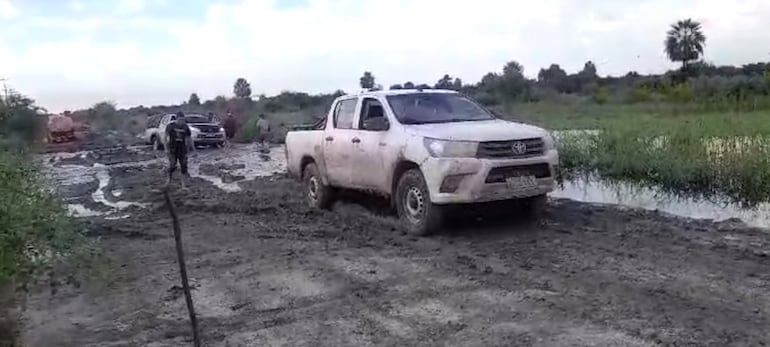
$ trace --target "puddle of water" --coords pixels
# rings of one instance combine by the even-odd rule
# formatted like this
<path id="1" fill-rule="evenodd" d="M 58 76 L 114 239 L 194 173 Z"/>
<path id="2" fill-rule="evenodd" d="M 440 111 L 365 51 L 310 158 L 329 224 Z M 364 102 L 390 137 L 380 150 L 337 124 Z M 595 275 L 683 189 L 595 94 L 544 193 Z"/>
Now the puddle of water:
<path id="1" fill-rule="evenodd" d="M 571 182 L 565 182 L 564 187 L 551 193 L 551 197 L 571 199 L 584 202 L 614 204 L 649 210 L 657 210 L 672 214 L 691 218 L 706 219 L 713 219 L 719 221 L 731 218 L 738 218 L 752 226 L 764 228 L 770 228 L 770 204 L 762 204 L 754 209 L 744 209 L 739 206 L 692 199 L 685 199 L 673 197 L 656 189 L 635 187 L 628 184 L 610 184 L 595 180 L 578 179 Z"/>
<path id="2" fill-rule="evenodd" d="M 143 208 L 147 206 L 147 204 L 135 202 L 123 201 L 110 201 L 105 198 L 105 190 L 111 178 L 110 177 L 107 166 L 100 164 L 95 164 L 94 167 L 101 170 L 96 171 L 95 175 L 98 182 L 98 189 L 92 194 L 92 198 L 95 202 L 104 204 L 115 209 L 120 210 L 133 206 Z"/>
<path id="3" fill-rule="evenodd" d="M 220 189 L 229 192 L 234 192 L 242 190 L 237 182 L 252 180 L 258 177 L 270 176 L 276 173 L 280 173 L 286 171 L 285 154 L 284 146 L 271 148 L 270 153 L 266 155 L 260 152 L 257 145 L 246 146 L 223 149 L 224 155 L 219 151 L 210 151 L 199 154 L 191 163 L 190 168 L 190 175 L 194 177 L 198 177 L 210 182 Z M 232 170 L 224 170 L 232 176 L 242 176 L 244 178 L 234 182 L 224 182 L 222 178 L 218 176 L 207 175 L 200 172 L 200 164 L 225 165 L 225 166 L 236 165 L 243 165 L 243 168 Z"/>
<path id="4" fill-rule="evenodd" d="M 68 211 L 69 215 L 78 218 L 84 218 L 89 217 L 102 216 L 106 214 L 104 212 L 96 211 L 88 208 L 81 204 L 67 204 L 66 207 Z"/>

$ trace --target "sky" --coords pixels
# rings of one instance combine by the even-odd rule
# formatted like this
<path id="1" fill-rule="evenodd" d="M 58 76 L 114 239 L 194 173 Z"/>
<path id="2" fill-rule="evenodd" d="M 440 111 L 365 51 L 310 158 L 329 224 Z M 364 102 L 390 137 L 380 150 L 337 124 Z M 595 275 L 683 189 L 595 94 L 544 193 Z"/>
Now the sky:
<path id="1" fill-rule="evenodd" d="M 705 60 L 718 64 L 741 64 L 770 60 L 770 20 L 770 0 L 289 0 L 0 0 L 0 79 L 52 112 L 88 107 L 99 101 L 114 101 L 121 107 L 181 103 L 194 91 L 203 99 L 232 94 L 233 83 L 239 76 L 248 79 L 255 94 L 274 94 L 286 90 L 311 92 L 358 91 L 358 79 L 364 71 L 371 71 L 382 86 L 408 81 L 433 84 L 445 73 L 469 83 L 476 82 L 487 72 L 500 71 L 506 62 L 514 59 L 524 66 L 526 76 L 535 77 L 540 69 L 556 62 L 569 72 L 578 71 L 588 59 L 596 63 L 599 75 L 621 75 L 632 70 L 641 73 L 661 72 L 676 66 L 668 61 L 662 49 L 667 27 L 678 19 L 691 18 L 701 22 L 707 38 Z"/>

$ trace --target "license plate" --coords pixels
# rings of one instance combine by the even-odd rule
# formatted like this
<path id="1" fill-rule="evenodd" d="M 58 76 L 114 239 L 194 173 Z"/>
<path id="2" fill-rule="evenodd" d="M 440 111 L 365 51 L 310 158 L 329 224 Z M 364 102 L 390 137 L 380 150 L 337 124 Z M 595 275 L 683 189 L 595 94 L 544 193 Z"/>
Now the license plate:
<path id="1" fill-rule="evenodd" d="M 520 190 L 524 190 L 536 187 L 537 183 L 535 176 L 521 176 L 519 177 L 512 177 L 506 178 L 506 184 L 509 189 Z"/>

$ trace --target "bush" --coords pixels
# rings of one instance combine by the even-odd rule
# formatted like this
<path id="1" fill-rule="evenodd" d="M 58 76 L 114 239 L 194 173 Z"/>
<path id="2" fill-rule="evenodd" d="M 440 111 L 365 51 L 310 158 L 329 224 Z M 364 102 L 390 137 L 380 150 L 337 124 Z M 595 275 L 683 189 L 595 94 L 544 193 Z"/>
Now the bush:
<path id="1" fill-rule="evenodd" d="M 666 101 L 677 103 L 682 103 L 691 101 L 693 99 L 693 95 L 692 91 L 690 87 L 687 83 L 680 83 L 665 89 L 664 93 Z"/>
<path id="2" fill-rule="evenodd" d="M 38 110 L 30 99 L 13 94 L 6 99 L 0 98 L 0 132 L 5 139 L 12 138 L 22 141 L 16 149 L 7 143 L 0 143 L 0 290 L 9 283 L 23 285 L 35 275 L 37 271 L 54 261 L 81 253 L 76 248 L 83 245 L 81 236 L 77 233 L 71 220 L 67 215 L 59 200 L 46 188 L 41 179 L 39 168 L 33 164 L 32 156 L 25 151 L 35 139 L 37 128 L 41 125 Z"/>
<path id="3" fill-rule="evenodd" d="M 23 148 L 37 140 L 40 134 L 44 133 L 45 123 L 45 118 L 39 114 L 38 108 L 34 107 L 32 100 L 12 92 L 7 99 L 0 98 L 0 146 L 18 148 Z"/>
<path id="4" fill-rule="evenodd" d="M 648 102 L 653 99 L 653 93 L 649 89 L 642 85 L 637 85 L 632 88 L 627 97 L 627 102 L 632 103 L 637 103 Z"/>
<path id="5" fill-rule="evenodd" d="M 235 138 L 236 142 L 244 143 L 248 143 L 253 142 L 256 137 L 257 133 L 257 127 L 258 115 L 253 115 L 248 118 L 242 123 L 237 132 Z"/>
<path id="6" fill-rule="evenodd" d="M 0 150 L 0 209 L 3 213 L 3 221 L 0 225 L 0 284 L 14 283 L 23 284 L 45 265 L 76 253 L 75 248 L 81 244 L 81 237 L 75 230 L 74 225 L 57 198 L 45 188 L 41 181 L 38 168 L 31 164 L 31 158 L 22 153 Z"/>
<path id="7" fill-rule="evenodd" d="M 593 96 L 593 101 L 597 103 L 598 104 L 605 104 L 609 99 L 609 92 L 607 88 L 605 87 L 599 87 L 594 91 Z"/>

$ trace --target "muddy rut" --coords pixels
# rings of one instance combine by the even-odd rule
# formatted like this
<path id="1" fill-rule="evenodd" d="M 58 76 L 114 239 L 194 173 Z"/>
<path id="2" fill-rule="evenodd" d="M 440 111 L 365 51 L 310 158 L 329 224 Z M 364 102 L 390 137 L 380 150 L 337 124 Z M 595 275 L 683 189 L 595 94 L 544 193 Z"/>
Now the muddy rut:
<path id="1" fill-rule="evenodd" d="M 330 211 L 315 211 L 304 206 L 299 184 L 279 174 L 237 181 L 237 189 L 224 190 L 209 178 L 195 178 L 190 191 L 173 190 L 181 214 L 188 264 L 203 338 L 207 346 L 752 346 L 770 345 L 770 233 L 732 220 L 716 223 L 606 205 L 590 205 L 567 200 L 551 200 L 544 220 L 532 224 L 516 216 L 469 215 L 454 219 L 443 233 L 429 238 L 414 238 L 399 232 L 395 219 L 376 202 L 347 197 Z M 159 188 L 163 182 L 161 162 L 144 165 L 96 167 L 110 172 L 104 199 L 140 202 L 142 206 L 128 206 L 116 214 L 83 218 L 83 230 L 105 250 L 110 274 L 102 285 L 59 286 L 54 295 L 47 285 L 31 293 L 24 316 L 24 342 L 31 346 L 189 346 L 190 333 L 174 255 L 170 221 Z M 99 184 L 72 181 L 61 192 L 69 199 L 99 212 L 110 209 L 91 199 Z M 77 157 L 65 165 L 90 167 L 99 162 L 119 162 L 120 150 L 110 155 Z M 227 170 L 245 170 L 240 165 L 215 163 L 199 168 L 209 176 L 240 177 Z M 195 159 L 203 161 L 232 155 L 211 151 Z"/>

